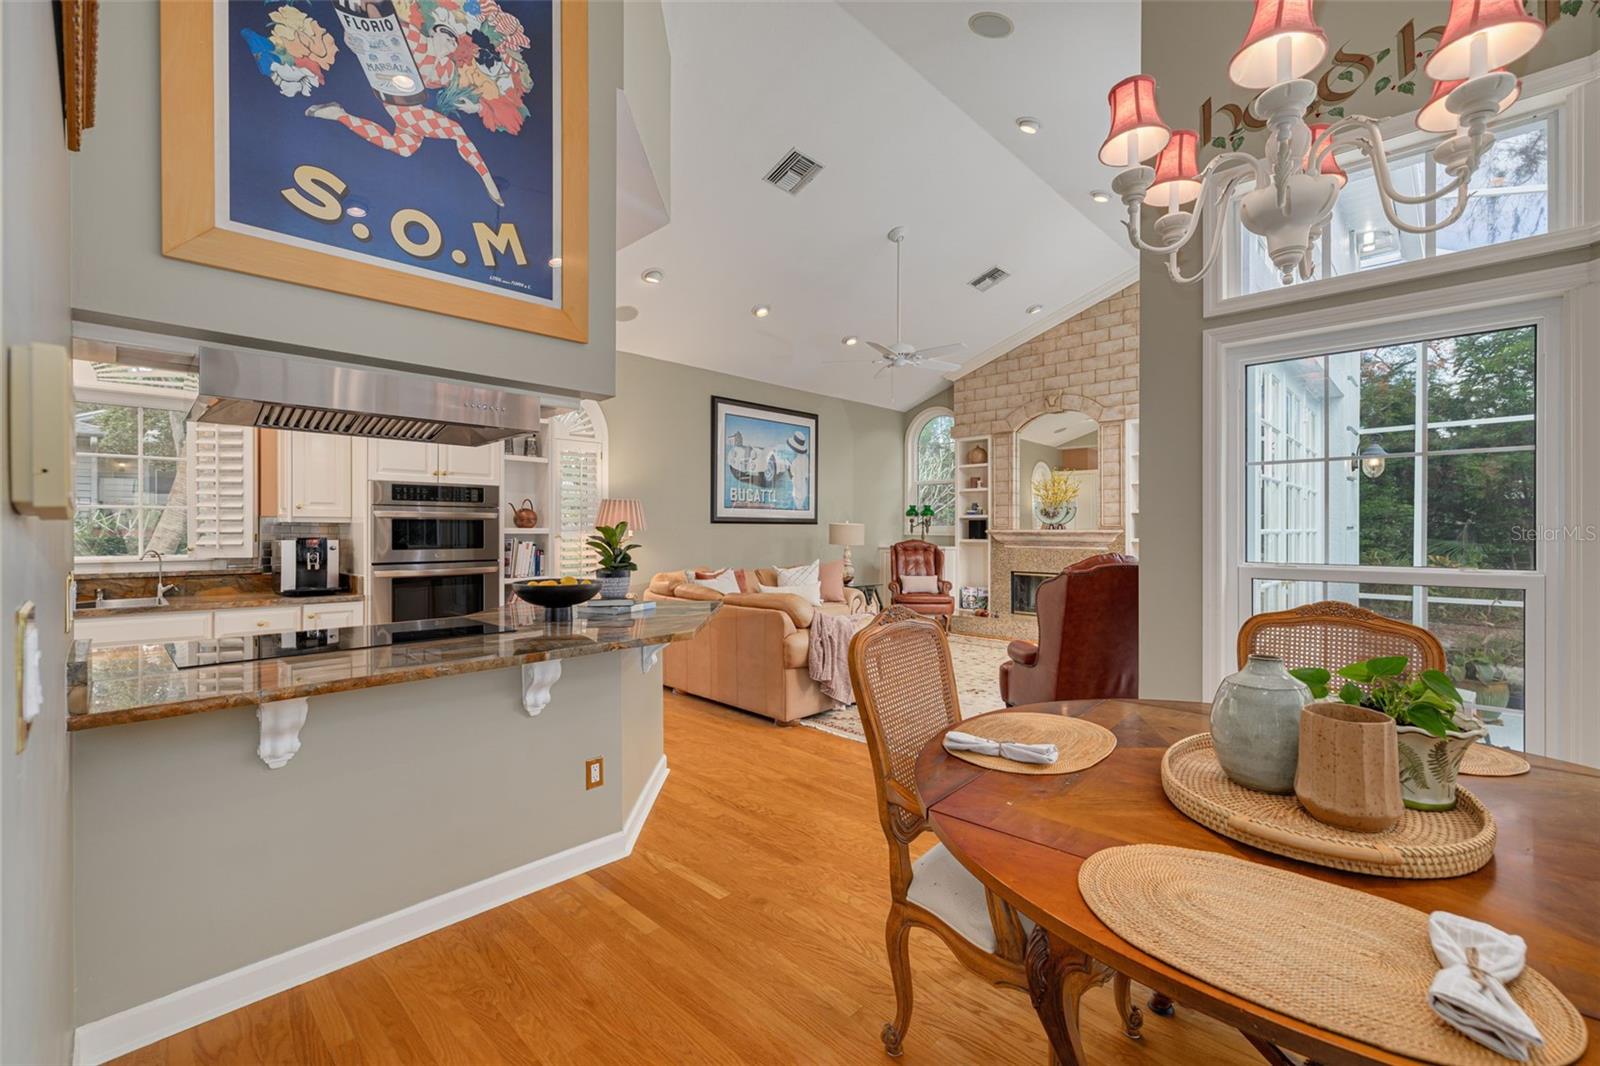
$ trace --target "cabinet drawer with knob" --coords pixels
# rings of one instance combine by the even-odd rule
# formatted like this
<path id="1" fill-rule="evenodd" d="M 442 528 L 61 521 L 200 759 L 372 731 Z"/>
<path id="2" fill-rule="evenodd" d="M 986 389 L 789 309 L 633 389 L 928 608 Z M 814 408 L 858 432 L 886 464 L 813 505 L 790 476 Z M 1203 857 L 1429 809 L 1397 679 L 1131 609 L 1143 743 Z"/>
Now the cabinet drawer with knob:
<path id="1" fill-rule="evenodd" d="M 316 606 L 308 605 L 302 609 L 300 630 L 347 628 L 366 624 L 364 605 L 358 602 L 349 602 Z"/>
<path id="2" fill-rule="evenodd" d="M 263 633 L 296 631 L 300 628 L 301 610 L 298 605 L 292 606 L 230 610 L 219 610 L 214 614 L 213 636 L 220 638 Z"/>

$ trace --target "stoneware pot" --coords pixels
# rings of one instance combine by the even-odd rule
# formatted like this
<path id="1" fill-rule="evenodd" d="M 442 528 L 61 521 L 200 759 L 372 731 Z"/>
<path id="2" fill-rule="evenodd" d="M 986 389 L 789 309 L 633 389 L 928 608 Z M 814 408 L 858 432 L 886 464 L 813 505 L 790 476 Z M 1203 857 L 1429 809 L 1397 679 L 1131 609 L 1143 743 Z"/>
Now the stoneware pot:
<path id="1" fill-rule="evenodd" d="M 1289 794 L 1294 791 L 1302 709 L 1310 700 L 1310 690 L 1288 672 L 1281 658 L 1251 655 L 1243 669 L 1223 681 L 1214 698 L 1210 721 L 1214 747 L 1222 768 L 1230 780 L 1245 787 L 1276 794 Z"/>
<path id="2" fill-rule="evenodd" d="M 1404 805 L 1409 808 L 1427 811 L 1446 811 L 1456 807 L 1457 776 L 1460 764 L 1470 746 L 1488 734 L 1480 724 L 1467 731 L 1450 731 L 1444 738 L 1437 737 L 1420 728 L 1408 725 L 1396 727 L 1399 761 L 1398 770 Z"/>
<path id="3" fill-rule="evenodd" d="M 966 460 L 968 464 L 974 465 L 986 462 L 988 458 L 988 454 L 986 448 L 980 444 L 976 444 L 969 450 Z"/>
<path id="4" fill-rule="evenodd" d="M 1381 712 L 1336 701 L 1321 701 L 1308 704 L 1301 714 L 1297 768 L 1294 786 L 1295 795 L 1312 816 L 1327 824 L 1360 832 L 1381 832 L 1397 824 L 1403 812 L 1398 767 L 1395 721 Z"/>
<path id="5" fill-rule="evenodd" d="M 603 599 L 624 599 L 628 597 L 631 575 L 631 571 L 599 569 L 594 573 L 599 582 L 600 589 L 599 596 Z"/>

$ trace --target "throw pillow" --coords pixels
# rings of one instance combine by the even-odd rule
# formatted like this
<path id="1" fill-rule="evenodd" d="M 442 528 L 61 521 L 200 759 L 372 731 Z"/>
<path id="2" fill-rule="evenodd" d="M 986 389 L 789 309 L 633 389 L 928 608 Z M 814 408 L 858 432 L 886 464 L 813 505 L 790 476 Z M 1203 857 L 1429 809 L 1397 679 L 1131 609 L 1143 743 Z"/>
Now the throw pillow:
<path id="1" fill-rule="evenodd" d="M 693 583 L 704 586 L 724 594 L 738 593 L 742 590 L 733 571 L 728 569 L 713 572 L 696 570 L 694 574 Z"/>
<path id="2" fill-rule="evenodd" d="M 819 571 L 823 600 L 829 602 L 845 602 L 844 568 L 842 559 L 821 563 Z"/>
<path id="3" fill-rule="evenodd" d="M 795 595 L 814 605 L 822 605 L 821 584 L 817 580 L 809 583 L 774 586 L 759 584 L 758 591 L 766 593 L 777 593 Z"/>
<path id="4" fill-rule="evenodd" d="M 902 591 L 908 593 L 937 593 L 939 589 L 939 582 L 937 577 L 932 575 L 906 575 L 899 578 L 899 583 Z"/>
<path id="5" fill-rule="evenodd" d="M 778 586 L 800 585 L 820 581 L 820 560 L 814 560 L 812 563 L 793 567 L 780 567 L 776 568 Z"/>

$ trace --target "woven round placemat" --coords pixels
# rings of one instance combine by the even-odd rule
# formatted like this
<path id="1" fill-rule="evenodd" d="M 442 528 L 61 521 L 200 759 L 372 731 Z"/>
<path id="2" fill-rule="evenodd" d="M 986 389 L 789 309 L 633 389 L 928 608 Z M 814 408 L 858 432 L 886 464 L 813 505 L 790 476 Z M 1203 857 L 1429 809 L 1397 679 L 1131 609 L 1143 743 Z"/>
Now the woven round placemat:
<path id="1" fill-rule="evenodd" d="M 1144 952 L 1223 991 L 1307 1023 L 1393 1052 L 1444 1066 L 1500 1066 L 1509 1061 L 1448 1027 L 1429 1007 L 1426 992 L 1439 967 L 1430 945 L 1425 912 L 1372 895 L 1226 855 L 1161 845 L 1140 844 L 1102 849 L 1082 864 L 1077 885 L 1090 908 L 1113 932 Z M 1506 988 L 1535 1023 L 1545 1042 L 1529 1060 L 1541 1066 L 1561 1066 L 1579 1059 L 1588 1038 L 1581 1014 L 1546 978 L 1529 968 Z"/>
<path id="2" fill-rule="evenodd" d="M 1475 743 L 1468 748 L 1459 768 L 1459 773 L 1476 776 L 1503 777 L 1516 776 L 1530 772 L 1531 767 L 1528 761 L 1516 752 L 1482 743 Z"/>
<path id="3" fill-rule="evenodd" d="M 1077 772 L 1093 766 L 1112 752 L 1116 746 L 1116 737 L 1102 726 L 1079 718 L 1030 712 L 1001 712 L 963 721 L 956 729 L 985 739 L 1027 743 L 1051 743 L 1057 745 L 1058 757 L 1054 765 L 1032 764 L 972 752 L 947 750 L 950 755 L 987 769 L 1026 775 L 1057 775 Z"/>
<path id="4" fill-rule="evenodd" d="M 1449 812 L 1425 812 L 1406 809 L 1396 827 L 1377 833 L 1362 833 L 1328 825 L 1312 817 L 1293 796 L 1274 795 L 1251 790 L 1229 780 L 1218 763 L 1209 732 L 1176 741 L 1162 757 L 1162 784 L 1167 797 L 1182 813 L 1220 834 L 1273 853 L 1332 868 L 1378 876 L 1421 879 L 1458 876 L 1478 870 L 1492 858 L 1496 834 L 1495 819 L 1467 789 L 1458 788 L 1458 806 Z"/>

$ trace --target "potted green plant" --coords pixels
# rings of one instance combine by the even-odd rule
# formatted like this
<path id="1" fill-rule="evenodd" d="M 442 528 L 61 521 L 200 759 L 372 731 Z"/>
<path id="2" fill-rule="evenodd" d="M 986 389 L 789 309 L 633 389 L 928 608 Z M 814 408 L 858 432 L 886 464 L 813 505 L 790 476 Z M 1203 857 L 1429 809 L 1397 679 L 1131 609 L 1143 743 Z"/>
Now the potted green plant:
<path id="1" fill-rule="evenodd" d="M 1458 768 L 1470 745 L 1488 733 L 1480 721 L 1464 709 L 1464 701 L 1449 676 L 1438 670 L 1425 670 L 1412 679 L 1404 677 L 1409 664 L 1405 656 L 1382 656 L 1340 667 L 1334 674 L 1323 668 L 1301 668 L 1289 671 L 1310 688 L 1314 698 L 1326 699 L 1335 676 L 1344 679 L 1337 692 L 1338 700 L 1382 712 L 1395 720 L 1399 754 L 1399 767 L 1403 801 L 1408 808 L 1437 811 L 1454 809 Z"/>
<path id="2" fill-rule="evenodd" d="M 587 539 L 586 545 L 595 550 L 598 556 L 597 578 L 600 584 L 600 596 L 604 599 L 625 599 L 628 594 L 631 574 L 639 568 L 631 556 L 631 551 L 641 546 L 636 543 L 627 543 L 628 525 L 625 521 L 611 526 L 595 526 L 596 533 Z"/>

